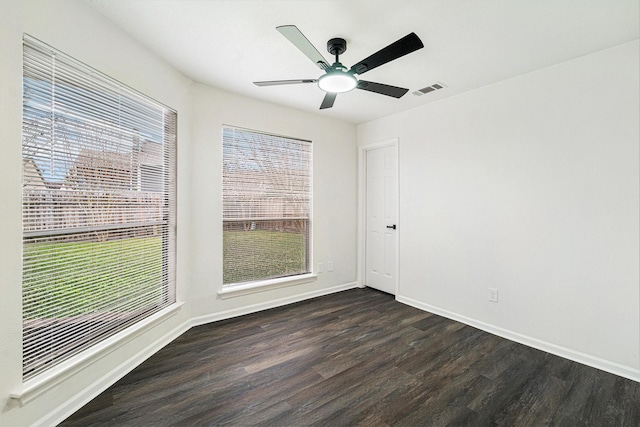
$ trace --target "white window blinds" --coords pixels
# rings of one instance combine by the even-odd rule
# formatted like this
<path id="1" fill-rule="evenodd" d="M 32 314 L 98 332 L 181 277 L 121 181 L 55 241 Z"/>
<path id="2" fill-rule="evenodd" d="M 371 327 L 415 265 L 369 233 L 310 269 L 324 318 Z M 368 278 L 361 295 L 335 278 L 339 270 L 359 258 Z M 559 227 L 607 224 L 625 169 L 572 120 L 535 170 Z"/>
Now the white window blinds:
<path id="1" fill-rule="evenodd" d="M 223 283 L 227 285 L 310 273 L 311 157 L 311 142 L 231 127 L 223 127 Z"/>
<path id="2" fill-rule="evenodd" d="M 23 69 L 23 379 L 31 378 L 175 302 L 175 247 L 176 113 L 128 88 L 120 83 L 30 37 L 25 35 Z"/>

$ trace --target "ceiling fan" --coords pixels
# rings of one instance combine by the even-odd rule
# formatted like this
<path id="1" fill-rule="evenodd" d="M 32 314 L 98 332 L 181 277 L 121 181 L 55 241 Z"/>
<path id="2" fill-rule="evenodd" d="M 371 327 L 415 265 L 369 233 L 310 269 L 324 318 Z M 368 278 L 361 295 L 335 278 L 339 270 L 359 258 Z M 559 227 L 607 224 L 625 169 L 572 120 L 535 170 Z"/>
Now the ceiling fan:
<path id="1" fill-rule="evenodd" d="M 338 93 L 347 92 L 354 89 L 360 89 L 397 98 L 402 97 L 409 89 L 357 79 L 356 75 L 361 75 L 379 66 L 399 58 L 424 47 L 423 43 L 415 33 L 411 33 L 348 68 L 339 62 L 339 56 L 346 51 L 346 41 L 341 38 L 333 38 L 327 42 L 327 49 L 330 54 L 335 56 L 335 61 L 331 66 L 295 25 L 286 25 L 275 28 L 321 69 L 326 73 L 317 79 L 265 81 L 253 82 L 258 86 L 265 86 L 316 83 L 326 94 L 319 109 L 324 109 L 332 107 Z"/>

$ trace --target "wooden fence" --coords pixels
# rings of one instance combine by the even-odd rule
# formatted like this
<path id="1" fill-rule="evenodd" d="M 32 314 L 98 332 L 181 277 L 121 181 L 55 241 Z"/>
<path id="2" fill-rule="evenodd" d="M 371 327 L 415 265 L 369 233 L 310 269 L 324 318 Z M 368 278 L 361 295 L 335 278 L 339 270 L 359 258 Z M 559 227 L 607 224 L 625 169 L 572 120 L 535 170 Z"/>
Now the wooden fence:
<path id="1" fill-rule="evenodd" d="M 47 230 L 67 230 L 135 223 L 144 224 L 158 224 L 166 215 L 166 205 L 161 194 L 135 191 L 101 192 L 86 192 L 75 190 L 51 189 L 32 189 L 24 188 L 23 193 L 23 229 L 25 233 Z"/>

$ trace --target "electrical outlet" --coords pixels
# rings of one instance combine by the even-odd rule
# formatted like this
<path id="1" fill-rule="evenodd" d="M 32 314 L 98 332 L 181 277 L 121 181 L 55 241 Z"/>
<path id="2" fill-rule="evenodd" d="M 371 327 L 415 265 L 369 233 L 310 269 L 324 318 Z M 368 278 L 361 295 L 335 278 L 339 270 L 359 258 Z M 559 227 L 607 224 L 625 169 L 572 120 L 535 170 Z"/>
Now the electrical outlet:
<path id="1" fill-rule="evenodd" d="M 327 271 L 332 272 L 334 270 L 334 266 L 333 261 L 329 261 L 327 264 Z"/>
<path id="2" fill-rule="evenodd" d="M 497 303 L 498 301 L 498 289 L 494 288 L 488 288 L 488 301 Z"/>
<path id="3" fill-rule="evenodd" d="M 321 262 L 320 261 L 317 265 L 317 271 L 318 273 L 322 273 L 323 271 L 323 263 Z"/>

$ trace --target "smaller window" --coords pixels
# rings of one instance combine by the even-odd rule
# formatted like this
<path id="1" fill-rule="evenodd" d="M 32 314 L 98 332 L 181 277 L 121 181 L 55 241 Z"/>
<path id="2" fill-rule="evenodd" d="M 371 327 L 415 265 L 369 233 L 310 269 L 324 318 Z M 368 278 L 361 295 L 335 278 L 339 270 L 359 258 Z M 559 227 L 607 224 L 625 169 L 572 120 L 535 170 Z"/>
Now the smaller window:
<path id="1" fill-rule="evenodd" d="M 311 226 L 310 222 L 311 192 L 311 142 L 231 127 L 223 127 L 223 284 L 227 286 L 244 283 L 310 273 L 310 246 Z"/>

